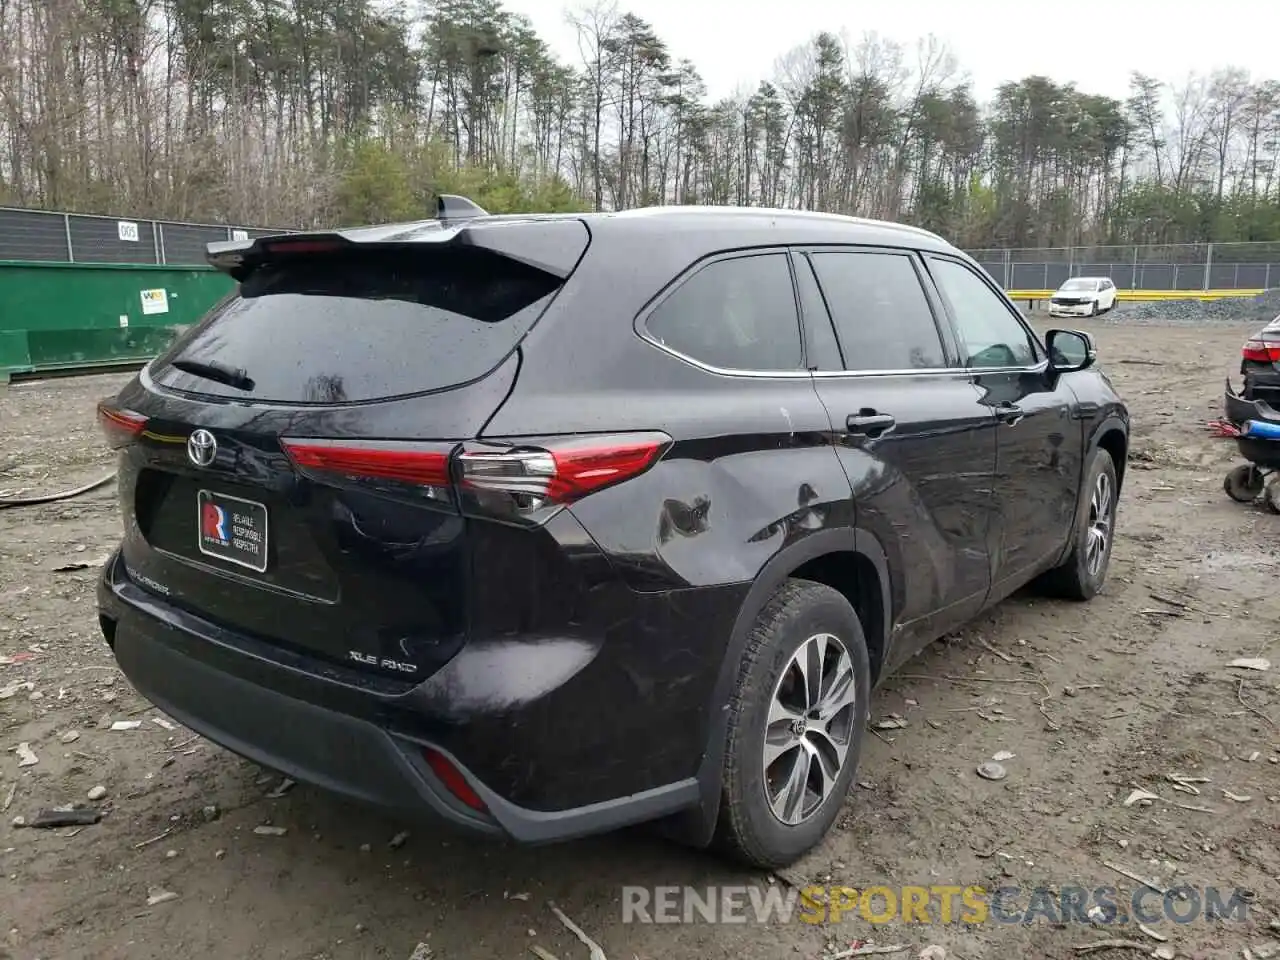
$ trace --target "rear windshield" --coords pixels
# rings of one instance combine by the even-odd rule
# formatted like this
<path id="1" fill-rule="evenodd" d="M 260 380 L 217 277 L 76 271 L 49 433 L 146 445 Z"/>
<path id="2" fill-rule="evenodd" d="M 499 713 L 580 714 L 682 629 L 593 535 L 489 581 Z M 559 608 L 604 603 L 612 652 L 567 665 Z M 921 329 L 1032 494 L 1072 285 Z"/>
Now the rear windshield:
<path id="1" fill-rule="evenodd" d="M 311 256 L 262 266 L 243 282 L 238 293 L 218 305 L 156 363 L 152 375 L 164 385 L 203 394 L 286 403 L 337 403 L 366 401 L 446 388 L 470 381 L 492 370 L 521 341 L 563 281 L 535 268 L 481 249 L 382 250 Z"/>

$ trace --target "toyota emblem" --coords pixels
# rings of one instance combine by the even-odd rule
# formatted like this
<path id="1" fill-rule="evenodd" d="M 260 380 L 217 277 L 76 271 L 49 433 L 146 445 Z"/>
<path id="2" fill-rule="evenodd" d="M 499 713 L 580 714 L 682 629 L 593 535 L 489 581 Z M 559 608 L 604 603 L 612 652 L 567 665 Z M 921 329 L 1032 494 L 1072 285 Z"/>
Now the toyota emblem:
<path id="1" fill-rule="evenodd" d="M 217 443 L 212 433 L 206 429 L 200 428 L 190 434 L 187 444 L 187 451 L 189 459 L 196 467 L 207 467 L 213 463 L 217 453 Z"/>

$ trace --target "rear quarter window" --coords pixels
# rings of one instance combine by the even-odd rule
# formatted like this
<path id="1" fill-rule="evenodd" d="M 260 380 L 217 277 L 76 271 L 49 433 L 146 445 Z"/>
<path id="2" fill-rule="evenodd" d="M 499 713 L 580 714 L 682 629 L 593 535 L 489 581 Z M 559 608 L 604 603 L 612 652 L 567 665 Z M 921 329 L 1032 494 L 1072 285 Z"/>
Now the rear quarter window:
<path id="1" fill-rule="evenodd" d="M 804 368 L 798 312 L 788 259 L 782 252 L 735 257 L 709 263 L 680 283 L 645 319 L 644 328 L 651 340 L 688 358 L 722 370 L 761 371 L 790 371 Z"/>
<path id="2" fill-rule="evenodd" d="M 549 303 L 563 281 L 540 270 L 482 249 L 448 250 L 436 248 L 356 251 L 301 257 L 265 265 L 245 279 L 237 294 L 221 303 L 158 360 L 151 374 L 164 385 L 203 394 L 285 403 L 335 403 L 367 401 L 448 388 L 474 380 L 492 370 L 516 347 Z M 172 367 L 181 362 L 213 365 L 242 372 L 253 387 L 244 390 Z"/>

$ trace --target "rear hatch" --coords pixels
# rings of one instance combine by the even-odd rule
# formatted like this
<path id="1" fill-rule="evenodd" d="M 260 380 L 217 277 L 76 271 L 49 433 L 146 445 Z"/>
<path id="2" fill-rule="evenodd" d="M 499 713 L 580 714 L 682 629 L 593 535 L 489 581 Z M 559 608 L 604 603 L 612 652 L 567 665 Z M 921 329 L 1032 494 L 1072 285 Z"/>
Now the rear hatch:
<path id="1" fill-rule="evenodd" d="M 475 437 L 509 393 L 519 364 L 516 348 L 571 274 L 589 240 L 584 223 L 569 219 L 508 222 L 487 220 L 455 228 L 433 222 L 400 236 L 333 234 L 261 240 L 213 259 L 242 281 L 238 293 L 218 305 L 102 412 L 108 433 L 123 450 L 121 488 L 126 516 L 125 561 L 135 581 L 241 636 L 389 681 L 418 682 L 449 659 L 465 639 L 469 564 L 466 520 L 449 490 L 449 462 L 460 441 Z"/>

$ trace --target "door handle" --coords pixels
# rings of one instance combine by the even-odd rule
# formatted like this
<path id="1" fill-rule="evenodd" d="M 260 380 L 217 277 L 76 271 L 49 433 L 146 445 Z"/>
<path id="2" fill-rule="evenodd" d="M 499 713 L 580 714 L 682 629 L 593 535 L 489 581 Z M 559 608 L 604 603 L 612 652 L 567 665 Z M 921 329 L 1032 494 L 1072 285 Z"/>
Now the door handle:
<path id="1" fill-rule="evenodd" d="M 996 405 L 995 412 L 997 419 L 1002 423 L 1009 425 L 1014 425 L 1022 420 L 1025 414 L 1022 408 L 1008 401 L 1004 401 Z"/>
<path id="2" fill-rule="evenodd" d="M 879 437 L 892 430 L 896 425 L 896 420 L 892 415 L 880 413 L 872 409 L 864 408 L 857 413 L 848 416 L 846 422 L 847 431 L 852 435 L 863 436 L 874 439 Z"/>

